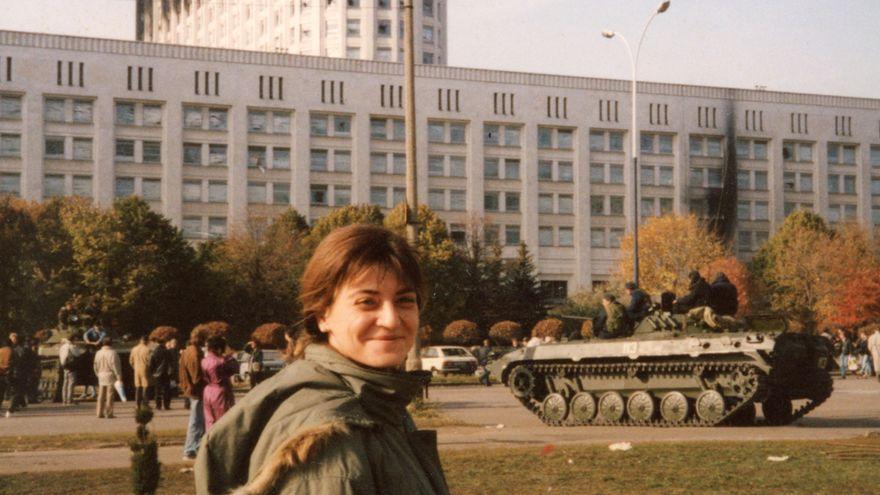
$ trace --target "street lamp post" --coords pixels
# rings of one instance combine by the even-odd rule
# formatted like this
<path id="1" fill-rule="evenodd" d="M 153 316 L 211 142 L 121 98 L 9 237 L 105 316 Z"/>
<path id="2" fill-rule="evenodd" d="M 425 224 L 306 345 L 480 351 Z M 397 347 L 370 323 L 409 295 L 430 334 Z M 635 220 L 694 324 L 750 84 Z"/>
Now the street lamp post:
<path id="1" fill-rule="evenodd" d="M 631 127 L 632 177 L 633 219 L 632 223 L 633 239 L 633 266 L 634 272 L 633 281 L 638 287 L 639 279 L 638 236 L 639 214 L 639 201 L 638 186 L 639 182 L 638 153 L 639 149 L 637 119 L 637 66 L 641 45 L 647 30 L 656 15 L 666 12 L 670 6 L 671 1 L 667 0 L 660 3 L 647 20 L 642 31 L 634 54 L 631 46 L 623 35 L 610 30 L 603 31 L 602 35 L 607 38 L 619 37 L 626 46 L 630 59 L 632 72 L 631 91 L 631 108 L 632 112 Z"/>

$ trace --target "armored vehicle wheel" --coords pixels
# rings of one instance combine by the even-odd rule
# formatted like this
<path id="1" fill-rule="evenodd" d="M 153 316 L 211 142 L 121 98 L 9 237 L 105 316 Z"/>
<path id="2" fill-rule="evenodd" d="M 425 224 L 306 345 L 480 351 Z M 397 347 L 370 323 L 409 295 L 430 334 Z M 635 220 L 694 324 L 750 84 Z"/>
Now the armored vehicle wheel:
<path id="1" fill-rule="evenodd" d="M 655 401 L 649 393 L 644 391 L 639 391 L 632 394 L 627 401 L 627 413 L 630 418 L 638 422 L 650 422 L 656 411 Z"/>
<path id="2" fill-rule="evenodd" d="M 527 398 L 532 392 L 535 385 L 535 377 L 533 372 L 528 368 L 524 366 L 518 366 L 512 370 L 509 379 L 509 385 L 514 396 L 521 398 Z"/>
<path id="3" fill-rule="evenodd" d="M 623 418 L 625 408 L 625 404 L 623 399 L 619 392 L 611 391 L 603 394 L 598 401 L 598 417 L 603 421 L 612 422 L 616 422 Z"/>
<path id="4" fill-rule="evenodd" d="M 586 424 L 593 420 L 597 410 L 596 402 L 592 395 L 588 392 L 579 392 L 572 397 L 570 403 L 570 414 L 573 421 L 577 424 Z"/>
<path id="5" fill-rule="evenodd" d="M 744 405 L 731 416 L 729 420 L 731 425 L 738 426 L 750 426 L 754 425 L 756 417 L 756 408 L 754 403 L 749 403 Z"/>
<path id="6" fill-rule="evenodd" d="M 695 405 L 695 411 L 698 417 L 704 421 L 711 423 L 715 423 L 723 417 L 725 413 L 725 401 L 723 395 L 714 390 L 705 390 L 697 397 Z"/>
<path id="7" fill-rule="evenodd" d="M 767 422 L 774 425 L 781 425 L 789 423 L 792 419 L 792 413 L 793 409 L 791 400 L 786 396 L 784 392 L 774 391 L 769 394 L 762 404 L 764 417 Z"/>
<path id="8" fill-rule="evenodd" d="M 552 393 L 545 398 L 542 405 L 542 410 L 545 421 L 556 423 L 562 422 L 565 418 L 568 412 L 568 405 L 564 397 L 558 393 Z"/>
<path id="9" fill-rule="evenodd" d="M 683 421 L 689 416 L 690 410 L 690 406 L 686 397 L 681 392 L 673 391 L 666 394 L 661 401 L 660 406 L 660 413 L 664 420 L 673 423 L 679 423 Z"/>

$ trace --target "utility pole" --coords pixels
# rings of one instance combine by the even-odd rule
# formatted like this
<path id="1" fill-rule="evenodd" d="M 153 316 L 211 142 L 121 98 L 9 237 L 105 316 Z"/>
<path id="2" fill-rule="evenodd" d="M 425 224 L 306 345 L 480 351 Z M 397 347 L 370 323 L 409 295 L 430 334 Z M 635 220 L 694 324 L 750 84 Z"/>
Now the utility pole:
<path id="1" fill-rule="evenodd" d="M 404 0 L 403 8 L 404 18 L 404 65 L 405 87 L 405 115 L 406 181 L 406 237 L 411 246 L 416 247 L 418 226 L 417 211 L 418 207 L 417 194 L 416 139 L 414 63 L 414 45 L 413 0 Z M 406 364 L 406 370 L 421 370 L 419 329 L 417 329 L 414 344 L 407 357 Z"/>

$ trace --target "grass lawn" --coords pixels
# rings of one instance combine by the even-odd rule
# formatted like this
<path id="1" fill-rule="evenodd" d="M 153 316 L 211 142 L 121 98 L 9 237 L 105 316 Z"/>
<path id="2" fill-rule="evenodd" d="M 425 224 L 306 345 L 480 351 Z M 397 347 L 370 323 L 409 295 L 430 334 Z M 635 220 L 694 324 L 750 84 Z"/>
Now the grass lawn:
<path id="1" fill-rule="evenodd" d="M 880 438 L 872 437 L 837 442 L 713 442 L 636 444 L 628 452 L 612 452 L 605 446 L 558 446 L 452 450 L 440 451 L 451 491 L 456 494 L 621 494 L 762 493 L 785 494 L 880 494 L 877 474 L 880 470 Z M 129 469 L 99 471 L 22 474 L 0 477 L 0 495 L 36 493 L 48 495 L 75 493 L 105 495 L 129 492 Z M 180 473 L 181 466 L 164 466 L 161 494 L 184 494 L 193 492 L 192 473 Z M 767 456 L 790 456 L 785 462 L 768 462 Z"/>
<path id="2" fill-rule="evenodd" d="M 128 446 L 128 442 L 134 438 L 134 431 L 136 424 L 132 420 L 132 432 L 94 433 L 83 433 L 59 435 L 0 436 L 0 453 L 22 451 L 56 450 L 63 449 L 83 449 L 124 447 Z M 186 433 L 186 429 L 155 431 L 160 445 L 183 445 Z"/>
<path id="3" fill-rule="evenodd" d="M 69 450 L 80 449 L 128 447 L 128 442 L 133 439 L 135 426 L 132 421 L 132 432 L 96 433 L 83 433 L 63 435 L 0 436 L 0 453 L 23 451 L 58 450 L 63 449 Z M 429 401 L 420 403 L 417 407 L 411 407 L 410 411 L 416 424 L 419 428 L 428 429 L 450 426 L 468 426 L 468 423 L 453 418 L 439 411 L 438 403 Z M 186 429 L 174 429 L 155 432 L 161 446 L 172 445 L 183 445 L 186 433 Z"/>

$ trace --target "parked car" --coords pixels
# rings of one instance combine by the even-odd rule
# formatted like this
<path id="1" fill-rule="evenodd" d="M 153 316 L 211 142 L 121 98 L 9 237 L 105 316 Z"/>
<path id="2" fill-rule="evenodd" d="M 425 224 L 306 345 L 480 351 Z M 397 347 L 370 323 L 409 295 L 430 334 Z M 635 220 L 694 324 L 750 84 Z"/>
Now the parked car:
<path id="1" fill-rule="evenodd" d="M 422 370 L 430 371 L 435 375 L 445 375 L 451 373 L 473 374 L 477 367 L 477 360 L 466 348 L 458 346 L 431 346 L 422 349 L 421 354 L 422 366 Z"/>
<path id="2" fill-rule="evenodd" d="M 263 370 L 266 377 L 272 376 L 283 368 L 286 363 L 283 355 L 280 350 L 272 349 L 263 349 Z M 239 373 L 233 376 L 233 380 L 238 383 L 250 383 L 250 354 L 245 351 L 240 351 L 236 354 L 236 358 L 239 363 Z"/>

